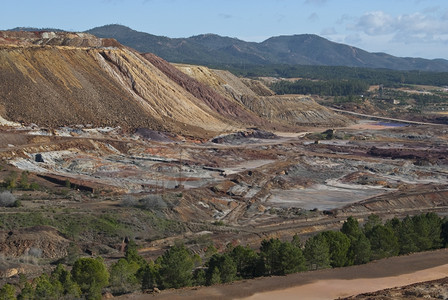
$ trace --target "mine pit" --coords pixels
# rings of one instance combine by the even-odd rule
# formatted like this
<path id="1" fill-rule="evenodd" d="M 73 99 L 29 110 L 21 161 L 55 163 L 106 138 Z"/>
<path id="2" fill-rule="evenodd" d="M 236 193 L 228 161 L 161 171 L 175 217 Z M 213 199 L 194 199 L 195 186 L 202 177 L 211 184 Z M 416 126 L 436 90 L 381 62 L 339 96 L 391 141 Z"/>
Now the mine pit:
<path id="1" fill-rule="evenodd" d="M 11 162 L 14 165 L 20 169 L 32 172 L 56 174 L 60 176 L 73 177 L 79 176 L 86 180 L 90 181 L 118 187 L 125 191 L 134 193 L 148 191 L 148 186 L 172 189 L 181 184 L 185 188 L 197 188 L 218 180 L 222 177 L 220 171 L 206 170 L 198 166 L 192 166 L 180 165 L 171 159 L 163 159 L 159 157 L 137 157 L 122 155 L 99 156 L 91 153 L 87 154 L 76 154 L 69 151 L 58 151 L 52 152 L 41 153 L 44 162 L 36 162 L 32 153 L 30 158 L 18 158 Z"/>
<path id="2" fill-rule="evenodd" d="M 290 190 L 279 190 L 277 189 L 271 190 L 271 195 L 266 204 L 275 207 L 287 208 L 294 207 L 298 207 L 309 210 L 317 209 L 322 211 L 340 208 L 352 203 L 367 199 L 371 197 L 383 194 L 390 190 L 386 189 L 359 187 L 355 185 L 352 187 L 337 187 L 318 184 L 307 188 Z"/>
<path id="3" fill-rule="evenodd" d="M 25 274 L 31 279 L 51 270 L 60 262 L 71 268 L 76 258 L 102 256 L 109 267 L 125 256 L 126 243 L 134 239 L 144 260 L 154 261 L 172 246 L 182 243 L 206 262 L 212 245 L 221 253 L 230 246 L 241 245 L 259 250 L 262 241 L 274 238 L 289 242 L 296 233 L 303 243 L 318 232 L 339 229 L 348 216 L 354 216 L 361 226 L 374 213 L 385 221 L 432 212 L 448 217 L 448 131 L 442 115 L 432 119 L 426 112 L 446 109 L 446 92 L 439 100 L 443 102 L 427 107 L 412 106 L 413 102 L 389 105 L 376 97 L 375 92 L 355 101 L 320 95 L 278 95 L 257 78 L 242 78 L 224 70 L 215 70 L 202 66 L 171 64 L 152 54 L 142 54 L 111 39 L 100 39 L 87 34 L 31 32 L 0 32 L 0 53 L 0 182 L 2 186 L 0 204 L 0 248 L 3 258 L 0 269 L 3 281 L 19 281 L 18 274 Z"/>

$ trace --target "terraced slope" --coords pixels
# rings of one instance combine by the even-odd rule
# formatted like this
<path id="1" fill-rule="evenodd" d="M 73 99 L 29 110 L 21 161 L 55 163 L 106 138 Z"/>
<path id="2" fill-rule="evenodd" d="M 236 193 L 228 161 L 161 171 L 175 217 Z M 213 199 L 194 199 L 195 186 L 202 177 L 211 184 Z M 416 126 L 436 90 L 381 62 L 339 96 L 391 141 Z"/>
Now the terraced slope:
<path id="1" fill-rule="evenodd" d="M 316 103 L 312 98 L 300 95 L 292 96 L 278 96 L 260 83 L 257 84 L 251 81 L 239 78 L 228 71 L 208 69 L 207 67 L 188 65 L 175 64 L 177 68 L 186 74 L 196 79 L 200 82 L 207 85 L 223 96 L 232 99 L 245 107 L 260 117 L 277 123 L 298 126 L 339 126 L 347 124 L 349 122 L 345 117 L 336 114 Z"/>

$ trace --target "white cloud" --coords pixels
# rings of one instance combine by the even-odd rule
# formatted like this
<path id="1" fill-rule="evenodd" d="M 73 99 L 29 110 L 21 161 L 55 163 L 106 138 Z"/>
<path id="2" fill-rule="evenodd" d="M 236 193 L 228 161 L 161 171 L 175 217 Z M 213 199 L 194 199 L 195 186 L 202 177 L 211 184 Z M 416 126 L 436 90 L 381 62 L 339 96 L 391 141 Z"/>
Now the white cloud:
<path id="1" fill-rule="evenodd" d="M 375 11 L 366 13 L 358 19 L 356 23 L 347 26 L 348 29 L 364 33 L 369 36 L 379 36 L 392 34 L 394 36 L 393 41 L 396 42 L 410 43 L 419 42 L 433 42 L 448 41 L 448 19 L 446 15 L 428 14 L 424 14 L 419 12 L 411 14 L 405 14 L 396 16 L 392 16 L 382 11 Z"/>
<path id="2" fill-rule="evenodd" d="M 349 29 L 352 29 L 357 31 L 361 31 L 369 35 L 381 35 L 390 33 L 396 31 L 396 20 L 392 17 L 381 11 L 372 11 L 374 12 L 369 12 L 365 14 L 358 20 L 356 24 L 352 25 L 349 25 Z"/>

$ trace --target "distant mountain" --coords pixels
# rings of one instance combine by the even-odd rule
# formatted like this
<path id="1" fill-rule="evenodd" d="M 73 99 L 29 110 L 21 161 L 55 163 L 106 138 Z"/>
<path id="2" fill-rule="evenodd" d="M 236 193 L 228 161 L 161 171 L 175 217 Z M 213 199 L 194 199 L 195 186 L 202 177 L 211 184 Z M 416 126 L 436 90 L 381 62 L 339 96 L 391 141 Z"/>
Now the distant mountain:
<path id="1" fill-rule="evenodd" d="M 170 38 L 137 31 L 121 25 L 107 25 L 86 31 L 98 37 L 115 39 L 123 44 L 144 53 L 151 52 L 171 62 L 186 63 L 206 65 L 244 64 L 263 65 L 280 64 L 303 65 L 316 65 L 382 68 L 403 70 L 448 71 L 448 60 L 440 59 L 405 58 L 392 56 L 385 53 L 371 53 L 358 48 L 333 42 L 316 35 L 308 34 L 272 37 L 260 43 L 246 42 L 235 38 L 225 37 L 213 34 L 205 34 L 184 38 Z"/>

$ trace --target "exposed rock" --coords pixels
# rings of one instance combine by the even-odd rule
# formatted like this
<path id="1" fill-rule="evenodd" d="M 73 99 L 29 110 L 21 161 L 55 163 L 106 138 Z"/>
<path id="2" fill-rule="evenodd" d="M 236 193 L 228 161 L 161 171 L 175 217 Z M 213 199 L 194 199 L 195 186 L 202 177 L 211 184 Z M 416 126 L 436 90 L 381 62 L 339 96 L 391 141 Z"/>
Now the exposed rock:
<path id="1" fill-rule="evenodd" d="M 169 78 L 156 67 L 132 50 L 121 47 L 104 47 L 105 41 L 89 36 L 58 33 L 52 37 L 41 34 L 34 38 L 32 33 L 28 33 L 23 37 L 17 38 L 17 33 L 1 32 L 3 39 L 18 41 L 15 46 L 5 45 L 0 48 L 0 80 L 2 84 L 0 88 L 0 103 L 4 108 L 5 119 L 26 123 L 33 123 L 51 128 L 73 124 L 79 124 L 99 127 L 103 126 L 120 127 L 125 129 L 146 128 L 154 130 L 181 133 L 186 132 L 193 136 L 205 136 L 210 132 L 231 131 L 233 127 L 230 121 L 222 118 L 219 113 L 209 108 L 194 96 Z M 78 38 L 86 39 L 92 43 L 76 42 Z M 38 47 L 32 44 L 46 44 Z"/>
<path id="2" fill-rule="evenodd" d="M 307 96 L 299 95 L 278 96 L 271 94 L 270 96 L 267 91 L 261 92 L 259 87 L 252 90 L 254 83 L 244 84 L 249 81 L 239 78 L 227 71 L 209 69 L 201 66 L 181 65 L 178 64 L 177 67 L 186 74 L 195 78 L 200 82 L 209 86 L 225 97 L 233 99 L 260 117 L 281 124 L 291 126 L 339 126 L 348 124 L 349 120 L 345 116 L 338 115 L 318 104 L 311 98 Z M 260 82 L 259 86 L 263 85 Z"/>
<path id="3" fill-rule="evenodd" d="M 278 138 L 275 134 L 261 130 L 256 129 L 252 129 L 252 130 L 245 131 L 241 131 L 227 135 L 216 137 L 211 140 L 214 143 L 222 144 L 223 143 L 237 143 L 241 141 L 246 141 L 246 143 L 248 139 L 273 139 Z"/>
<path id="4" fill-rule="evenodd" d="M 2 259 L 0 262 L 0 278 L 9 278 L 18 275 L 18 274 L 23 272 L 23 270 L 20 266 L 19 264 L 13 263 Z"/>
<path id="5" fill-rule="evenodd" d="M 138 128 L 135 132 L 135 134 L 145 139 L 153 141 L 166 142 L 171 142 L 175 139 L 172 137 L 165 133 L 159 131 L 155 131 L 147 128 Z"/>
<path id="6" fill-rule="evenodd" d="M 49 226 L 37 226 L 33 227 L 9 231 L 0 231 L 0 251 L 3 255 L 11 257 L 19 257 L 25 255 L 46 258 L 61 258 L 67 256 L 67 248 L 69 244 L 69 240 L 65 239 L 57 230 Z"/>
<path id="7" fill-rule="evenodd" d="M 268 88 L 265 84 L 258 80 L 251 79 L 247 78 L 241 78 L 242 82 L 248 86 L 256 95 L 261 96 L 274 96 L 275 94 L 272 90 Z"/>
<path id="8" fill-rule="evenodd" d="M 113 293 L 107 292 L 102 295 L 102 299 L 111 299 L 115 297 L 111 294 Z"/>
<path id="9" fill-rule="evenodd" d="M 239 103 L 236 102 L 231 98 L 226 97 L 220 94 L 208 85 L 200 82 L 196 79 L 182 72 L 173 65 L 154 55 L 149 53 L 147 53 L 142 55 L 154 65 L 158 67 L 162 72 L 197 98 L 213 110 L 217 112 L 223 117 L 230 118 L 237 122 L 243 122 L 246 124 L 253 124 L 258 125 L 267 123 L 249 111 Z"/>
<path id="10" fill-rule="evenodd" d="M 81 125 L 99 127 L 119 127 L 131 131 L 139 128 L 204 138 L 253 126 L 268 129 L 290 129 L 298 125 L 339 125 L 345 123 L 346 119 L 316 104 L 313 100 L 294 97 L 277 97 L 262 83 L 251 80 L 243 81 L 229 72 L 193 66 L 179 66 L 183 73 L 165 61 L 151 54 L 143 56 L 111 39 L 100 39 L 86 33 L 42 32 L 11 32 L 1 31 L 0 36 L 0 82 L 0 104 L 2 117 L 8 120 L 28 124 L 32 123 L 51 128 L 70 125 Z"/>

